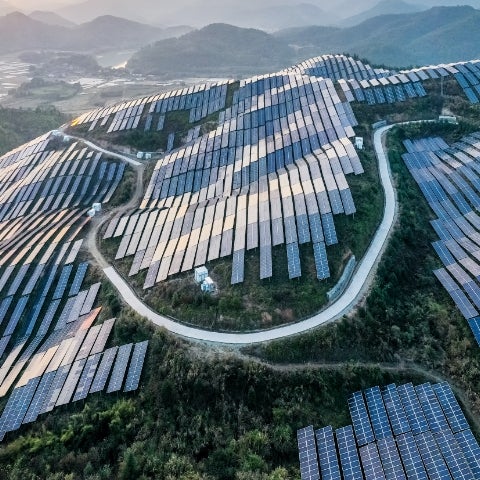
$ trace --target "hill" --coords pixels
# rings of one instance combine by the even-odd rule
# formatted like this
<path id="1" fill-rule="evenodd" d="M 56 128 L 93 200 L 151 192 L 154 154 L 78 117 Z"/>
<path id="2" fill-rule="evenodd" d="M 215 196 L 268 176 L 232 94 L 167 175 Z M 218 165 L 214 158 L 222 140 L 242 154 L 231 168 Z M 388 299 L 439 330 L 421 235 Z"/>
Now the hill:
<path id="1" fill-rule="evenodd" d="M 330 29 L 323 27 L 314 27 L 294 29 L 278 32 L 275 37 L 299 48 L 299 55 L 304 57 L 337 51 L 345 51 L 369 58 L 373 63 L 399 66 L 450 62 L 477 58 L 480 54 L 480 11 L 467 6 L 460 7 L 436 7 L 422 12 L 398 15 L 383 15 L 368 20 L 354 27 Z"/>
<path id="2" fill-rule="evenodd" d="M 28 15 L 31 19 L 39 21 L 48 25 L 52 25 L 66 27 L 68 28 L 73 27 L 77 24 L 68 20 L 53 12 L 36 10 Z"/>
<path id="3" fill-rule="evenodd" d="M 165 29 L 158 28 L 109 15 L 97 18 L 93 21 L 74 26 L 59 25 L 61 21 L 59 17 L 53 14 L 38 12 L 31 17 L 18 12 L 14 12 L 0 18 L 0 54 L 23 50 L 34 49 L 68 50 L 84 52 L 105 50 L 111 48 L 123 48 L 136 49 L 155 41 L 175 35 L 182 34 L 189 30 L 189 27 L 176 27 Z M 39 16 L 44 21 L 38 21 Z M 50 20 L 50 25 L 44 22 Z"/>
<path id="4" fill-rule="evenodd" d="M 394 14 L 401 14 L 418 12 L 426 9 L 427 8 L 410 3 L 408 3 L 402 0 L 382 0 L 382 1 L 361 13 L 348 18 L 341 22 L 342 26 L 347 27 L 357 25 L 367 20 L 381 15 Z"/>
<path id="5" fill-rule="evenodd" d="M 224 24 L 214 24 L 193 32 L 176 39 L 169 39 L 158 42 L 137 52 L 128 63 L 127 67 L 135 71 L 151 74 L 163 74 L 167 76 L 210 75 L 215 74 L 222 75 L 255 71 L 260 72 L 269 70 L 273 71 L 291 64 L 295 56 L 294 51 L 283 42 L 262 31 L 253 29 L 245 29 Z"/>

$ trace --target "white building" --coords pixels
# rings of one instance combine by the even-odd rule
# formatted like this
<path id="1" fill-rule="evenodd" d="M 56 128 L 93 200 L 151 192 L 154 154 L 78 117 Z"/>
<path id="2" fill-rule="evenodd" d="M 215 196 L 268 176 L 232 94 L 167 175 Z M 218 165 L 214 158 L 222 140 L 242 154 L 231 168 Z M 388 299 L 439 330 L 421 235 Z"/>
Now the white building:
<path id="1" fill-rule="evenodd" d="M 208 276 L 209 273 L 207 268 L 204 266 L 195 269 L 194 273 L 195 277 L 195 282 L 202 284 Z"/>
<path id="2" fill-rule="evenodd" d="M 95 217 L 96 213 L 96 210 L 92 208 L 93 209 L 88 210 L 87 215 L 91 218 Z"/>
<path id="3" fill-rule="evenodd" d="M 93 209 L 98 213 L 102 211 L 102 207 L 101 203 L 95 203 L 92 205 L 92 209 Z"/>
<path id="4" fill-rule="evenodd" d="M 137 159 L 143 159 L 144 155 L 144 152 L 139 152 L 141 151 L 137 152 L 137 156 L 136 154 Z"/>
<path id="5" fill-rule="evenodd" d="M 202 292 L 207 293 L 211 293 L 215 291 L 215 285 L 213 281 L 210 277 L 207 276 L 201 285 L 201 288 Z"/>
<path id="6" fill-rule="evenodd" d="M 364 146 L 364 138 L 362 137 L 355 137 L 355 145 L 358 150 L 363 150 Z"/>

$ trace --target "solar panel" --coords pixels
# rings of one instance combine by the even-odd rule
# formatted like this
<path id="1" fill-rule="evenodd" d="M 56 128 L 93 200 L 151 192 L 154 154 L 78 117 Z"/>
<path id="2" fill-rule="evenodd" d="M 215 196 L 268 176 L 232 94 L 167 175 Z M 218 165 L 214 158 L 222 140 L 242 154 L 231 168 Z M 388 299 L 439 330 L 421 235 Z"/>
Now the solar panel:
<path id="1" fill-rule="evenodd" d="M 298 243 L 294 242 L 294 243 L 287 244 L 286 248 L 287 250 L 287 257 L 289 277 L 291 279 L 301 277 L 300 253 Z"/>
<path id="2" fill-rule="evenodd" d="M 79 265 L 76 272 L 75 276 L 72 282 L 70 290 L 68 296 L 72 296 L 77 295 L 80 291 L 81 286 L 85 277 L 86 273 L 88 269 L 88 264 L 89 263 L 85 262 Z"/>
<path id="3" fill-rule="evenodd" d="M 476 479 L 480 478 L 480 447 L 478 443 L 470 430 L 465 430 L 454 435 L 454 436 L 464 455 L 471 470 L 473 474 Z"/>
<path id="4" fill-rule="evenodd" d="M 433 389 L 444 412 L 451 429 L 454 433 L 469 429 L 469 425 L 460 407 L 450 386 L 447 382 L 433 384 Z"/>
<path id="5" fill-rule="evenodd" d="M 407 480 L 396 444 L 394 437 L 387 437 L 379 440 L 377 443 L 378 449 L 380 456 L 385 476 L 387 480 Z"/>
<path id="6" fill-rule="evenodd" d="M 424 432 L 428 430 L 428 424 L 417 396 L 413 384 L 410 383 L 397 387 L 397 391 L 400 397 L 401 401 L 412 431 L 414 435 Z"/>
<path id="7" fill-rule="evenodd" d="M 439 448 L 446 462 L 452 476 L 456 480 L 476 480 L 463 453 L 461 449 L 457 443 L 453 434 L 450 430 L 445 430 L 434 434 L 434 437 Z"/>
<path id="8" fill-rule="evenodd" d="M 330 277 L 330 273 L 325 243 L 321 242 L 322 243 L 314 243 L 313 247 L 314 251 L 315 264 L 317 273 L 317 279 L 322 280 Z"/>
<path id="9" fill-rule="evenodd" d="M 478 344 L 480 347 L 480 318 L 476 317 L 468 320 L 469 325 L 471 329 Z"/>
<path id="10" fill-rule="evenodd" d="M 112 393 L 118 391 L 122 388 L 123 383 L 133 345 L 132 343 L 120 346 L 118 352 L 114 366 L 112 371 L 112 375 L 107 389 L 107 393 Z"/>
<path id="11" fill-rule="evenodd" d="M 43 413 L 47 412 L 52 411 L 56 403 L 70 370 L 71 364 L 69 364 L 60 367 L 56 372 L 48 392 L 45 396 L 45 400 L 41 408 L 39 413 Z"/>
<path id="12" fill-rule="evenodd" d="M 385 407 L 383 403 L 381 392 L 379 387 L 374 387 L 364 391 L 373 430 L 373 431 L 377 440 L 392 436 L 392 432 Z"/>
<path id="13" fill-rule="evenodd" d="M 452 479 L 447 466 L 438 448 L 431 432 L 427 431 L 416 436 L 415 439 L 417 446 L 424 463 L 424 465 L 430 478 L 435 478 L 441 480 L 448 480 Z"/>
<path id="14" fill-rule="evenodd" d="M 322 480 L 341 480 L 340 468 L 339 466 L 332 427 L 326 427 L 315 432 L 317 443 L 318 458 L 319 460 Z"/>
<path id="15" fill-rule="evenodd" d="M 234 252 L 233 256 L 231 284 L 233 285 L 241 283 L 244 281 L 244 271 L 245 265 L 244 267 L 245 257 L 245 250 L 241 249 Z"/>
<path id="16" fill-rule="evenodd" d="M 399 450 L 405 471 L 409 480 L 428 480 L 428 476 L 414 438 L 414 437 L 410 431 L 397 437 L 396 438 L 397 445 Z"/>
<path id="17" fill-rule="evenodd" d="M 57 372 L 53 371 L 44 374 L 41 378 L 40 382 L 33 398 L 31 402 L 28 410 L 23 420 L 24 424 L 33 422 L 37 419 L 46 397 L 49 391 L 56 374 Z"/>
<path id="18" fill-rule="evenodd" d="M 101 360 L 100 365 L 97 370 L 95 377 L 90 388 L 89 393 L 94 393 L 99 392 L 104 390 L 109 375 L 119 347 L 112 347 L 104 352 Z"/>
<path id="19" fill-rule="evenodd" d="M 148 345 L 148 341 L 135 344 L 135 345 L 126 379 L 124 391 L 127 392 L 134 391 L 138 389 L 140 379 Z"/>
<path id="20" fill-rule="evenodd" d="M 312 426 L 309 426 L 297 431 L 297 441 L 299 453 L 300 471 L 302 480 L 320 480 L 320 475 L 315 440 L 314 430 Z"/>
<path id="21" fill-rule="evenodd" d="M 379 455 L 377 447 L 375 443 L 371 443 L 364 446 L 359 449 L 360 455 L 361 460 L 366 479 L 371 480 L 386 480 L 381 461 Z"/>
<path id="22" fill-rule="evenodd" d="M 90 355 L 103 352 L 103 351 L 108 340 L 108 338 L 115 323 L 115 319 L 109 319 L 104 322 L 101 326 L 100 331 L 90 352 Z"/>
<path id="23" fill-rule="evenodd" d="M 375 439 L 368 415 L 362 392 L 356 392 L 350 396 L 348 400 L 348 404 L 358 445 L 361 446 L 374 442 Z"/>
<path id="24" fill-rule="evenodd" d="M 382 392 L 384 404 L 388 415 L 393 432 L 397 436 L 410 431 L 410 426 L 395 385 L 391 384 L 383 388 Z"/>
<path id="25" fill-rule="evenodd" d="M 73 402 L 84 399 L 86 398 L 88 394 L 101 358 L 101 354 L 98 353 L 89 357 L 86 361 L 83 371 L 78 383 L 75 393 L 73 397 Z"/>
<path id="26" fill-rule="evenodd" d="M 335 434 L 337 442 L 342 472 L 344 480 L 363 480 L 363 476 L 355 440 L 352 426 L 348 426 L 336 430 Z"/>
<path id="27" fill-rule="evenodd" d="M 449 428 L 447 421 L 433 389 L 431 384 L 426 383 L 416 387 L 415 389 L 423 410 L 431 431 L 436 432 Z"/>
<path id="28" fill-rule="evenodd" d="M 69 373 L 66 379 L 62 389 L 58 396 L 55 406 L 58 406 L 68 404 L 71 400 L 81 375 L 87 359 L 82 359 L 74 362 L 70 369 Z"/>

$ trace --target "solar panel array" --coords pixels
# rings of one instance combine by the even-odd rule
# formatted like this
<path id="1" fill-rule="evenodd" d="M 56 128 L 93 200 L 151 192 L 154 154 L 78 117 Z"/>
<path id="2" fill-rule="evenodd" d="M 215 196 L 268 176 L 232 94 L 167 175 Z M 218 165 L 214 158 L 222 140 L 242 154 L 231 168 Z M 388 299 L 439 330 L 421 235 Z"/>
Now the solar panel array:
<path id="1" fill-rule="evenodd" d="M 0 157 L 0 222 L 11 220 L 30 214 L 53 211 L 90 205 L 94 202 L 102 202 L 111 197 L 123 175 L 125 165 L 120 163 L 102 159 L 102 154 L 83 146 L 77 142 L 58 147 L 58 138 L 51 134 L 47 134 Z"/>
<path id="2" fill-rule="evenodd" d="M 149 288 L 171 276 L 219 258 L 233 256 L 232 284 L 243 282 L 245 274 L 245 258 L 248 251 L 260 247 L 262 280 L 272 276 L 272 248 L 279 245 L 286 245 L 290 279 L 301 275 L 299 245 L 311 243 L 315 253 L 318 279 L 328 278 L 330 274 L 325 247 L 338 242 L 332 215 L 355 213 L 356 209 L 346 178 L 350 173 L 361 174 L 363 169 L 351 141 L 356 123 L 349 104 L 341 101 L 331 80 L 284 72 L 241 80 L 230 107 L 223 112 L 218 128 L 161 158 L 157 164 L 140 209 L 131 216 L 113 219 L 105 232 L 104 239 L 121 238 L 115 259 L 133 257 L 130 275 L 148 269 L 144 287 Z"/>
<path id="3" fill-rule="evenodd" d="M 474 436 L 449 384 L 444 382 L 433 385 L 429 383 L 416 386 L 409 384 L 397 386 L 393 384 L 382 388 L 375 387 L 352 394 L 349 399 L 349 407 L 353 425 L 334 430 L 330 426 L 315 431 L 312 426 L 301 429 L 297 432 L 301 479 L 369 480 L 374 479 L 417 480 L 439 479 L 470 480 L 477 479 L 480 471 L 480 447 Z"/>
<path id="4" fill-rule="evenodd" d="M 462 314 L 468 321 L 477 342 L 480 346 L 478 323 L 480 307 L 480 217 L 475 211 L 480 207 L 480 133 L 473 133 L 450 147 L 441 138 L 429 138 L 412 141 L 406 139 L 405 144 L 408 153 L 403 155 L 403 159 L 408 168 L 437 217 L 432 224 L 439 237 L 433 246 L 444 266 L 433 273 L 447 291 Z"/>

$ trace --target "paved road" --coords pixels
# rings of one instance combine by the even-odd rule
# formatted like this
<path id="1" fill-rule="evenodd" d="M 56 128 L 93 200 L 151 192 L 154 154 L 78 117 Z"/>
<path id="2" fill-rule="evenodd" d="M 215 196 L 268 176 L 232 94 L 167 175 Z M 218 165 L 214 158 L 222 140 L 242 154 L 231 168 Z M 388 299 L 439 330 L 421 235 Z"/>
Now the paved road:
<path id="1" fill-rule="evenodd" d="M 85 139 L 66 134 L 68 137 L 72 139 L 83 143 L 87 146 L 94 150 L 98 151 L 107 155 L 125 162 L 135 167 L 139 167 L 143 164 L 127 156 L 107 150 Z"/>
<path id="2" fill-rule="evenodd" d="M 208 331 L 187 326 L 158 314 L 152 310 L 139 299 L 129 285 L 115 269 L 111 266 L 104 269 L 105 274 L 119 293 L 122 298 L 131 308 L 156 325 L 163 327 L 174 333 L 187 338 L 215 343 L 243 345 L 265 342 L 296 335 L 337 319 L 350 312 L 362 299 L 372 284 L 380 258 L 386 247 L 396 219 L 397 206 L 396 197 L 383 141 L 385 133 L 395 125 L 391 125 L 377 130 L 374 135 L 374 145 L 378 160 L 380 177 L 385 193 L 385 201 L 384 216 L 368 250 L 358 267 L 349 285 L 341 297 L 334 303 L 321 312 L 306 320 L 293 324 L 269 330 L 247 333 L 225 333 Z"/>

